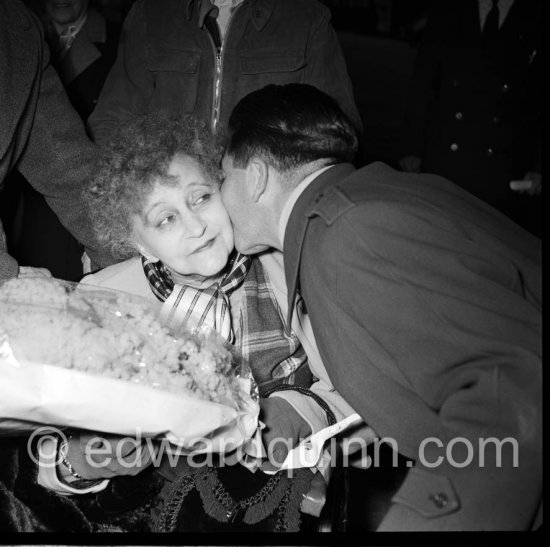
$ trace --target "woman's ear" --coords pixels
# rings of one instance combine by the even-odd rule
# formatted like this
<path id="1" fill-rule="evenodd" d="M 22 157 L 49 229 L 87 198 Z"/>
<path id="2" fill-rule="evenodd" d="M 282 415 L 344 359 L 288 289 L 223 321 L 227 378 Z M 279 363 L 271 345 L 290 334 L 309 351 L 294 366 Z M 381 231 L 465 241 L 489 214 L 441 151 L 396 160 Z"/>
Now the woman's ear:
<path id="1" fill-rule="evenodd" d="M 268 167 L 265 161 L 259 158 L 250 159 L 247 167 L 248 181 L 248 188 L 252 202 L 258 202 L 267 189 L 268 177 Z"/>
<path id="2" fill-rule="evenodd" d="M 132 244 L 138 252 L 148 260 L 152 262 L 156 262 L 160 260 L 158 258 L 149 252 L 140 242 L 135 239 L 133 239 Z"/>

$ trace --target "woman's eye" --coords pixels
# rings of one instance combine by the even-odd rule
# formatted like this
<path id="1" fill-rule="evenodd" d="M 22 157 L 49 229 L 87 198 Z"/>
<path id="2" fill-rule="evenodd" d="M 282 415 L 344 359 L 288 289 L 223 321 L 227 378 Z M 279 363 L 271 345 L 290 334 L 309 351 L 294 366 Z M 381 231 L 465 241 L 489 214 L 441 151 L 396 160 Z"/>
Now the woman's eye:
<path id="1" fill-rule="evenodd" d="M 176 217 L 175 215 L 167 215 L 158 222 L 157 225 L 159 227 L 163 227 L 169 225 L 174 222 L 174 221 Z"/>
<path id="2" fill-rule="evenodd" d="M 208 201 L 209 201 L 213 194 L 209 193 L 203 193 L 199 195 L 194 199 L 194 205 L 199 205 Z"/>

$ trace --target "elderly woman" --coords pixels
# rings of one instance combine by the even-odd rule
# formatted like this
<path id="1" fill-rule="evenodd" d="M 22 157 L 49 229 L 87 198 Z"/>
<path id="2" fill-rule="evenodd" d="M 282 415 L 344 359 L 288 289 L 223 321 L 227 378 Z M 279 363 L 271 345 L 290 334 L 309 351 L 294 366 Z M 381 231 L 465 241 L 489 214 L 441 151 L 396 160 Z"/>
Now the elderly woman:
<path id="1" fill-rule="evenodd" d="M 169 306 L 172 325 L 178 320 L 194 328 L 209 327 L 215 329 L 233 345 L 252 369 L 261 393 L 281 382 L 309 385 L 311 381 L 306 355 L 295 334 L 286 335 L 276 301 L 258 260 L 239 255 L 233 250 L 233 230 L 220 196 L 219 150 L 206 127 L 192 117 L 177 121 L 158 117 L 143 117 L 122 132 L 114 141 L 99 167 L 97 175 L 89 191 L 89 207 L 98 238 L 117 255 L 127 260 L 84 278 L 83 282 L 133 293 Z"/>
<path id="2" fill-rule="evenodd" d="M 221 173 L 219 169 L 220 151 L 205 126 L 193 118 L 178 120 L 150 116 L 136 120 L 115 138 L 105 155 L 89 190 L 89 207 L 97 235 L 112 252 L 127 260 L 86 277 L 82 282 L 132 293 L 163 304 L 162 312 L 173 323 L 184 323 L 192 328 L 213 327 L 233 345 L 250 367 L 263 395 L 282 384 L 308 388 L 312 382 L 306 354 L 295 335 L 285 333 L 283 317 L 259 259 L 239 255 L 233 249 L 233 230 L 219 192 Z M 312 475 L 308 470 L 299 481 L 277 474 L 271 478 L 261 473 L 252 474 L 239 465 L 229 470 L 221 470 L 225 484 L 234 485 L 234 498 L 248 492 L 241 501 L 220 504 L 213 492 L 201 494 L 206 511 L 221 521 L 233 520 L 238 513 L 244 519 L 247 507 L 257 506 L 252 521 L 273 515 L 279 522 L 292 505 L 298 510 L 302 494 L 307 491 Z M 91 466 L 85 457 L 84 447 L 91 437 L 87 434 L 75 434 L 64 450 L 54 477 L 43 479 L 44 486 L 64 494 L 93 494 L 117 487 L 118 475 L 136 475 L 151 462 L 152 454 L 122 454 L 136 463 L 132 467 L 113 459 L 108 466 Z M 175 467 L 166 461 L 155 471 L 169 482 L 163 489 L 154 521 L 156 529 L 166 529 L 166 523 L 173 515 L 167 516 L 165 508 L 182 494 L 181 476 L 191 472 L 180 459 Z M 217 470 L 203 469 L 218 490 L 222 487 Z M 262 401 L 277 406 L 288 404 L 279 397 Z M 301 438 L 310 435 L 311 428 L 302 426 Z M 196 518 L 188 516 L 185 528 L 189 528 Z M 106 438 L 105 442 L 116 445 L 117 438 Z"/>

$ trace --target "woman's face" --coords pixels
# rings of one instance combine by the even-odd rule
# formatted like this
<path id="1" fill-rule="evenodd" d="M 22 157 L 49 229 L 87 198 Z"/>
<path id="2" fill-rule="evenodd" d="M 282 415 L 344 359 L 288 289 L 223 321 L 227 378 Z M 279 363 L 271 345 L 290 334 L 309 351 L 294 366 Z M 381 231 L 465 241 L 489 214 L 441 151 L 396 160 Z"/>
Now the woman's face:
<path id="1" fill-rule="evenodd" d="M 44 0 L 46 10 L 49 16 L 57 23 L 61 25 L 67 25 L 75 22 L 88 8 L 88 0 Z"/>
<path id="2" fill-rule="evenodd" d="M 196 161 L 186 156 L 178 155 L 173 160 L 168 171 L 169 175 L 176 177 L 177 182 L 169 184 L 157 182 L 147 198 L 141 215 L 134 215 L 134 238 L 138 250 L 147 257 L 156 260 L 161 260 L 169 269 L 183 275 L 215 276 L 223 269 L 234 246 L 233 233 L 229 217 L 222 202 L 217 182 L 212 181 L 202 171 Z"/>

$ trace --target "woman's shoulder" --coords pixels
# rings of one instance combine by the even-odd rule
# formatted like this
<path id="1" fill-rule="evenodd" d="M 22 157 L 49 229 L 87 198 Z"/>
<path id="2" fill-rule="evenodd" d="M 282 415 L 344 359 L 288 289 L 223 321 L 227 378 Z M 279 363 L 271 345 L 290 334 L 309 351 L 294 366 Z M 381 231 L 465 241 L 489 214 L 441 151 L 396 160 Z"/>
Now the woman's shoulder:
<path id="1" fill-rule="evenodd" d="M 140 257 L 134 257 L 122 262 L 107 267 L 94 273 L 86 275 L 82 280 L 81 283 L 127 292 L 142 296 L 149 296 L 151 293 L 147 279 L 143 271 L 142 265 Z"/>

